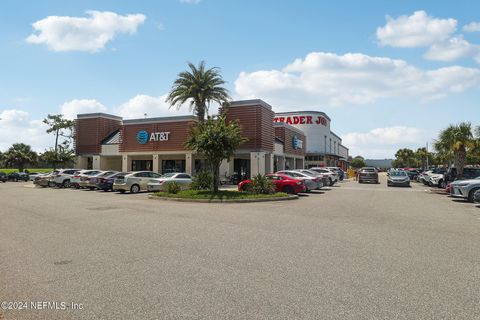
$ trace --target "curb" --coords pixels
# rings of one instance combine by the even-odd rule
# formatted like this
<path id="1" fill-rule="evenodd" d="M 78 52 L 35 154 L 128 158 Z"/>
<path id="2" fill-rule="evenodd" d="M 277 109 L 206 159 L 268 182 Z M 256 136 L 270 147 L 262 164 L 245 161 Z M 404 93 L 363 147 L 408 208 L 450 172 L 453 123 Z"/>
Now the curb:
<path id="1" fill-rule="evenodd" d="M 230 199 L 232 200 L 227 199 L 223 200 L 217 199 L 208 200 L 210 199 L 193 199 L 177 198 L 161 197 L 153 195 L 149 195 L 149 199 L 156 200 L 160 200 L 173 201 L 182 202 L 205 203 L 248 203 L 261 202 L 280 201 L 284 201 L 300 199 L 298 195 L 290 195 L 286 197 L 271 198 L 249 199 Z"/>

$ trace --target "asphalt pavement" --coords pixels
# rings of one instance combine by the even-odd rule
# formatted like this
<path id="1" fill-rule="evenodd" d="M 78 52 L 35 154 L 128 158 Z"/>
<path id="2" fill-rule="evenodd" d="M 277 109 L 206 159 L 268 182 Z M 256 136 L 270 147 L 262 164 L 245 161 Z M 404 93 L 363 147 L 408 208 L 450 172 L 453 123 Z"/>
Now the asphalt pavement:
<path id="1" fill-rule="evenodd" d="M 237 204 L 196 204 L 148 199 L 146 194 L 126 195 L 96 191 L 33 188 L 21 183 L 0 183 L 0 301 L 29 303 L 23 310 L 2 310 L 5 320 L 20 319 L 369 319 L 480 319 L 480 208 L 472 204 L 428 192 L 426 186 L 415 184 L 410 188 L 388 188 L 383 177 L 381 184 L 359 184 L 351 180 L 292 201 Z"/>

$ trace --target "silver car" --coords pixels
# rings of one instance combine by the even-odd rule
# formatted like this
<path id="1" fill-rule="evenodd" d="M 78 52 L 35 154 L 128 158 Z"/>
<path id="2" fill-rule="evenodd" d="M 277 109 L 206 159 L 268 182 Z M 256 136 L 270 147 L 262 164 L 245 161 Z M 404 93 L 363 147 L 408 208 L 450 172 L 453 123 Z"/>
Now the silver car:
<path id="1" fill-rule="evenodd" d="M 138 171 L 136 172 L 129 172 L 126 174 L 117 176 L 113 184 L 113 191 L 119 191 L 120 193 L 124 193 L 128 191 L 132 193 L 137 193 L 141 191 L 147 191 L 148 184 L 152 179 L 156 178 L 160 178 L 161 176 L 160 174 L 149 171 Z"/>
<path id="2" fill-rule="evenodd" d="M 174 182 L 179 184 L 182 189 L 188 189 L 192 182 L 192 178 L 189 174 L 183 173 L 168 173 L 163 175 L 157 179 L 152 179 L 147 185 L 147 190 L 150 192 L 164 191 L 166 186 L 170 183 Z"/>
<path id="3" fill-rule="evenodd" d="M 306 188 L 306 191 L 309 192 L 309 191 L 319 189 L 319 185 L 318 183 L 320 179 L 294 170 L 285 170 L 276 172 L 278 174 L 283 174 L 294 178 L 303 181 Z"/>
<path id="4" fill-rule="evenodd" d="M 80 179 L 79 186 L 83 188 L 87 188 L 91 190 L 93 190 L 97 188 L 96 184 L 99 178 L 109 176 L 118 172 L 119 171 L 102 171 L 102 172 L 92 175 L 86 175 L 80 176 Z"/>
<path id="5" fill-rule="evenodd" d="M 324 174 L 313 171 L 306 169 L 297 169 L 293 171 L 295 171 L 303 173 L 310 176 L 314 177 L 318 179 L 317 183 L 318 185 L 318 189 L 322 189 L 321 188 L 330 184 L 328 176 Z"/>
<path id="6" fill-rule="evenodd" d="M 400 170 L 395 170 L 388 172 L 387 185 L 388 186 L 404 186 L 409 187 L 410 185 L 410 178 L 407 173 L 406 171 Z"/>
<path id="7" fill-rule="evenodd" d="M 480 190 L 480 177 L 469 180 L 458 180 L 451 183 L 450 196 L 457 198 L 462 198 L 467 200 L 470 202 L 474 202 L 474 195 L 476 191 Z"/>
<path id="8" fill-rule="evenodd" d="M 339 181 L 339 177 L 337 173 L 329 169 L 322 167 L 312 167 L 314 168 L 309 168 L 309 170 L 324 174 L 329 178 L 329 185 L 332 186 L 338 181 Z"/>

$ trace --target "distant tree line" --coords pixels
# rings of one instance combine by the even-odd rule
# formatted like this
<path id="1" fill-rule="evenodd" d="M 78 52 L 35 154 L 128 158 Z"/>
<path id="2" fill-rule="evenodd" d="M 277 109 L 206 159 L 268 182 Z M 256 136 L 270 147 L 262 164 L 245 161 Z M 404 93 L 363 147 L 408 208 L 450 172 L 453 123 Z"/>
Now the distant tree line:
<path id="1" fill-rule="evenodd" d="M 457 168 L 457 175 L 462 176 L 465 165 L 480 165 L 480 126 L 473 128 L 470 122 L 462 122 L 462 123 L 451 125 L 440 132 L 438 137 L 433 146 L 434 151 L 430 152 L 425 148 L 419 148 L 415 151 L 407 148 L 400 149 L 396 152 L 393 167 L 413 167 L 425 169 L 427 165 L 446 166 L 453 166 Z"/>

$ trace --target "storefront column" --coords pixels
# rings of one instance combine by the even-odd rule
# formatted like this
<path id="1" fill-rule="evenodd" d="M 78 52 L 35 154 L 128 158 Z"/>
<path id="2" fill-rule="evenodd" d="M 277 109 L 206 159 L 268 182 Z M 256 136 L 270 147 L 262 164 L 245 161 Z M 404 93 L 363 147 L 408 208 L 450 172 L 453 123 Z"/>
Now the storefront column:
<path id="1" fill-rule="evenodd" d="M 185 173 L 186 173 L 190 175 L 194 174 L 193 173 L 194 163 L 194 158 L 192 154 L 191 153 L 187 153 L 185 156 Z"/>
<path id="2" fill-rule="evenodd" d="M 250 157 L 251 177 L 252 177 L 258 174 L 265 174 L 265 152 L 252 152 L 250 153 Z"/>
<path id="3" fill-rule="evenodd" d="M 131 171 L 131 156 L 125 155 L 123 155 L 122 158 L 122 170 L 123 172 L 127 172 Z"/>
<path id="4" fill-rule="evenodd" d="M 155 154 L 153 156 L 153 162 L 152 160 L 153 164 L 153 172 L 160 173 L 160 164 L 159 155 Z"/>
<path id="5" fill-rule="evenodd" d="M 102 160 L 100 156 L 99 155 L 95 155 L 93 156 L 92 169 L 97 170 L 102 170 L 101 161 Z"/>
<path id="6" fill-rule="evenodd" d="M 266 154 L 265 157 L 265 173 L 273 173 L 274 171 L 274 155 L 272 154 Z"/>

